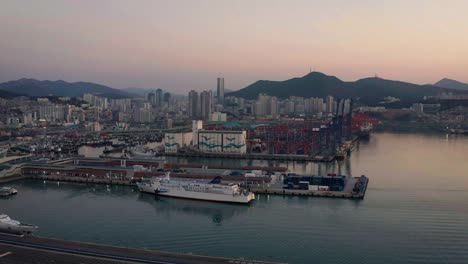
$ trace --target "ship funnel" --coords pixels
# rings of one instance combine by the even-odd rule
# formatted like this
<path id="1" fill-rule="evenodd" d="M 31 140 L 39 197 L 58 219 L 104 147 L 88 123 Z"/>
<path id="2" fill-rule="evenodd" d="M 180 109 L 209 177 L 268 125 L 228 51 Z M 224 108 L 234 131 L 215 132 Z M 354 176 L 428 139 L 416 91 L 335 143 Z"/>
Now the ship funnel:
<path id="1" fill-rule="evenodd" d="M 216 177 L 212 179 L 209 183 L 210 184 L 220 184 L 221 182 L 222 177 L 220 176 L 216 176 Z"/>

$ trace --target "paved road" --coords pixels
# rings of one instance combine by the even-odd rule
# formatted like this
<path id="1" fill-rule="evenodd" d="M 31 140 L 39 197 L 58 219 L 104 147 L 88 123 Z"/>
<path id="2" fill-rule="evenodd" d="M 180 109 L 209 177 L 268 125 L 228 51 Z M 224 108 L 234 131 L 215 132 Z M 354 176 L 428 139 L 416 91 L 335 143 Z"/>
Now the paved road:
<path id="1" fill-rule="evenodd" d="M 0 234 L 0 263 L 5 264 L 68 263 L 79 263 L 86 264 L 101 263 L 105 264 L 110 263 L 139 263 L 162 264 L 267 264 L 271 262 L 266 262 L 224 258 L 182 254 L 172 253 L 159 251 L 125 248 L 100 245 L 53 239 L 30 236 L 22 237 Z"/>
<path id="2" fill-rule="evenodd" d="M 0 263 L 5 264 L 31 264 L 35 263 L 40 264 L 58 263 L 81 264 L 111 264 L 126 263 L 121 261 L 114 260 L 110 260 L 99 258 L 82 256 L 41 250 L 9 245 L 0 244 Z M 130 263 L 132 262 L 125 262 Z"/>

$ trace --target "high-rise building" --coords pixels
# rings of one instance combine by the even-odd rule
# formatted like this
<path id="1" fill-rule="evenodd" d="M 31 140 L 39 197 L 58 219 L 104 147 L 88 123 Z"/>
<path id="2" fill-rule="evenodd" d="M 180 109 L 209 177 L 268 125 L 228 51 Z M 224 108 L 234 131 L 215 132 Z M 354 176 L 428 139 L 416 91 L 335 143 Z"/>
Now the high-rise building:
<path id="1" fill-rule="evenodd" d="M 83 94 L 83 100 L 90 104 L 91 106 L 95 106 L 97 103 L 98 97 L 96 95 L 87 93 L 88 94 Z"/>
<path id="2" fill-rule="evenodd" d="M 152 91 L 148 93 L 147 97 L 147 101 L 153 105 L 155 105 L 155 99 L 156 101 L 155 97 L 156 99 L 155 94 L 155 92 Z"/>
<path id="3" fill-rule="evenodd" d="M 97 97 L 96 104 L 96 106 L 102 109 L 107 109 L 108 107 L 108 99 L 105 97 Z"/>
<path id="4" fill-rule="evenodd" d="M 349 99 L 345 99 L 344 104 L 344 113 L 345 115 L 351 112 L 352 110 L 352 108 L 351 99 L 347 98 Z"/>
<path id="5" fill-rule="evenodd" d="M 155 103 L 154 105 L 158 107 L 160 107 L 162 105 L 163 99 L 163 94 L 162 89 L 157 89 L 155 93 Z"/>
<path id="6" fill-rule="evenodd" d="M 276 118 L 278 115 L 278 102 L 277 97 L 273 96 L 269 98 L 269 114 L 274 118 Z"/>
<path id="7" fill-rule="evenodd" d="M 217 80 L 217 103 L 221 105 L 224 105 L 224 78 L 220 77 L 218 77 Z"/>
<path id="8" fill-rule="evenodd" d="M 333 113 L 331 114 L 335 113 L 335 109 L 336 109 L 334 97 L 329 95 L 329 96 L 326 97 L 326 112 L 329 113 Z"/>
<path id="9" fill-rule="evenodd" d="M 323 98 L 316 97 L 318 98 L 311 98 L 312 103 L 311 104 L 311 112 L 314 113 L 318 113 L 326 111 L 323 109 L 325 108 Z"/>
<path id="10" fill-rule="evenodd" d="M 129 98 L 125 99 L 112 99 L 110 100 L 110 104 L 114 111 L 115 110 L 124 112 L 128 112 L 131 108 L 131 99 L 127 99 Z"/>
<path id="11" fill-rule="evenodd" d="M 211 92 L 205 91 L 203 91 L 200 95 L 200 108 L 201 118 L 206 121 L 210 119 L 210 115 L 212 110 L 212 97 Z"/>
<path id="12" fill-rule="evenodd" d="M 44 119 L 47 121 L 64 121 L 66 117 L 65 114 L 65 106 L 56 104 L 49 104 L 45 105 L 41 105 L 39 108 L 39 117 L 40 119 Z"/>
<path id="13" fill-rule="evenodd" d="M 132 121 L 137 122 L 145 123 L 152 122 L 153 120 L 151 110 L 142 108 L 140 109 L 134 109 L 133 112 L 132 117 Z"/>
<path id="14" fill-rule="evenodd" d="M 198 92 L 194 91 L 196 90 L 191 90 L 189 93 L 189 101 L 188 108 L 189 116 L 192 118 L 198 118 L 199 116 L 199 99 Z"/>
<path id="15" fill-rule="evenodd" d="M 169 92 L 166 92 L 165 94 L 164 92 L 163 101 L 169 103 L 171 98 L 171 94 Z"/>
<path id="16" fill-rule="evenodd" d="M 255 104 L 255 115 L 257 118 L 260 117 L 267 115 L 267 105 L 269 98 L 269 96 L 265 94 L 259 94 L 257 100 Z"/>
<path id="17" fill-rule="evenodd" d="M 278 102 L 277 98 L 273 96 L 269 96 L 266 94 L 259 94 L 257 100 L 255 104 L 255 115 L 257 118 L 267 116 L 269 116 L 273 118 L 276 118 L 278 114 Z"/>

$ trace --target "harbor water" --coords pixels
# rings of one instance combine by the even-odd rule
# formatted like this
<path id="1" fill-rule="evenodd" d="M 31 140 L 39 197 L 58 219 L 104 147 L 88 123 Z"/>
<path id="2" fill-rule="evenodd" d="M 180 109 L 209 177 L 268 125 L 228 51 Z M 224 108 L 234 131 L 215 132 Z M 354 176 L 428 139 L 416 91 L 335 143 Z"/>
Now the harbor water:
<path id="1" fill-rule="evenodd" d="M 158 197 L 140 193 L 133 187 L 46 182 L 35 180 L 22 180 L 8 184 L 18 189 L 18 195 L 0 200 L 0 213 L 5 213 L 16 219 L 40 226 L 37 235 L 49 237 L 112 245 L 197 254 L 296 263 L 468 263 L 468 137 L 437 134 L 415 134 L 377 133 L 372 135 L 369 141 L 360 143 L 347 161 L 327 163 L 254 161 L 221 159 L 217 160 L 174 158 L 168 158 L 167 162 L 180 163 L 187 162 L 211 165 L 242 165 L 287 166 L 290 171 L 311 174 L 340 173 L 354 176 L 367 175 L 370 181 L 365 200 L 357 200 L 259 195 L 257 200 L 248 206 L 194 201 Z M 87 156 L 99 155 L 98 150 L 85 149 Z"/>

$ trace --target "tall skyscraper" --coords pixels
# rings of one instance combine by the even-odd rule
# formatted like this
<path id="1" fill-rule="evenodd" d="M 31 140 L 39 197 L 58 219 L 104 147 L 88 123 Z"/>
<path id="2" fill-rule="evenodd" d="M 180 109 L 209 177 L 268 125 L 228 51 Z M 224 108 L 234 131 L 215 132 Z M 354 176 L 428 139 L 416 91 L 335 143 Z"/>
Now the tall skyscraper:
<path id="1" fill-rule="evenodd" d="M 333 97 L 333 96 L 328 95 L 330 96 L 327 96 L 326 99 L 326 112 L 329 113 L 335 113 L 336 106 L 335 105 L 335 101 Z"/>
<path id="2" fill-rule="evenodd" d="M 220 77 L 218 77 L 217 80 L 217 103 L 223 105 L 224 105 L 224 78 Z"/>
<path id="3" fill-rule="evenodd" d="M 159 107 L 162 105 L 163 97 L 162 89 L 157 89 L 155 95 L 155 104 L 158 108 Z"/>
<path id="4" fill-rule="evenodd" d="M 212 98 L 211 93 L 207 91 L 203 91 L 200 95 L 200 106 L 201 118 L 206 121 L 210 119 L 212 107 Z"/>
<path id="5" fill-rule="evenodd" d="M 148 93 L 147 96 L 147 100 L 150 104 L 155 105 L 155 93 L 152 91 Z"/>
<path id="6" fill-rule="evenodd" d="M 278 115 L 278 102 L 277 97 L 273 96 L 271 97 L 270 98 L 269 103 L 270 109 L 269 114 L 274 118 L 276 118 Z"/>
<path id="7" fill-rule="evenodd" d="M 163 101 L 169 103 L 171 98 L 171 94 L 168 92 L 166 92 L 163 97 Z"/>
<path id="8" fill-rule="evenodd" d="M 198 118 L 199 116 L 199 99 L 198 92 L 194 91 L 196 90 L 191 90 L 189 93 L 189 104 L 188 108 L 189 116 L 192 118 Z"/>
<path id="9" fill-rule="evenodd" d="M 323 98 L 316 97 L 318 98 L 311 98 L 312 102 L 311 111 L 313 113 L 318 113 L 323 112 L 325 107 L 324 106 Z"/>
<path id="10" fill-rule="evenodd" d="M 265 94 L 260 93 L 258 96 L 258 98 L 255 104 L 255 116 L 258 117 L 262 117 L 268 114 L 268 108 L 267 110 L 268 104 L 269 96 Z"/>
<path id="11" fill-rule="evenodd" d="M 351 98 L 350 100 L 349 98 L 345 100 L 344 103 L 344 113 L 345 115 L 351 112 L 352 110 Z"/>

